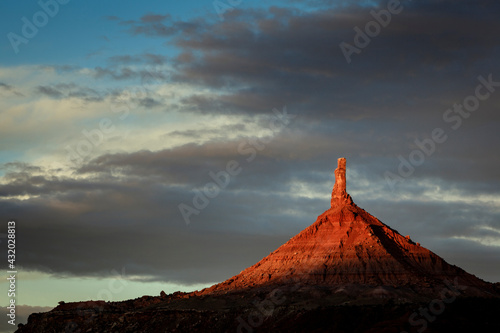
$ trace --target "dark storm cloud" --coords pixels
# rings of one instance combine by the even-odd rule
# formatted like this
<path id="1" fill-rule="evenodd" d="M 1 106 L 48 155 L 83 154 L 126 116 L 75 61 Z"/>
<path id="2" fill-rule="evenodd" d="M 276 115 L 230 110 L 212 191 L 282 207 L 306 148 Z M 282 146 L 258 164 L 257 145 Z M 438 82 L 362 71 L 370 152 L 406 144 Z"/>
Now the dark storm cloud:
<path id="1" fill-rule="evenodd" d="M 179 22 L 164 21 L 163 30 L 175 27 L 179 34 L 171 41 L 183 51 L 176 60 L 178 71 L 174 79 L 197 84 L 215 86 L 228 90 L 228 94 L 215 98 L 209 95 L 195 95 L 183 101 L 192 111 L 263 113 L 271 105 L 288 103 L 305 110 L 313 117 L 331 117 L 347 119 L 372 118 L 393 118 L 406 121 L 404 110 L 413 117 L 416 125 L 425 122 L 444 106 L 444 101 L 459 98 L 468 91 L 469 85 L 477 76 L 495 72 L 499 68 L 493 60 L 498 56 L 498 41 L 492 32 L 498 30 L 500 24 L 493 13 L 497 12 L 499 5 L 492 2 L 480 2 L 420 1 L 404 3 L 404 12 L 393 16 L 390 24 L 359 54 L 353 54 L 353 64 L 348 65 L 339 47 L 341 41 L 353 43 L 355 25 L 362 27 L 374 18 L 369 14 L 371 7 L 351 5 L 330 10 L 304 12 L 297 10 L 274 7 L 268 10 L 235 10 L 222 22 L 211 23 L 201 19 L 194 21 L 204 29 L 182 28 Z M 152 23 L 142 22 L 140 34 L 169 37 L 164 31 L 156 31 Z M 385 3 L 376 10 L 385 8 Z"/>
<path id="2" fill-rule="evenodd" d="M 238 153 L 238 146 L 252 138 L 232 140 L 210 141 L 200 145 L 190 144 L 165 150 L 103 155 L 83 165 L 78 171 L 78 180 L 59 176 L 56 172 L 25 164 L 6 165 L 8 183 L 0 187 L 2 211 L 20 221 L 19 231 L 24 250 L 20 257 L 27 268 L 58 274 L 105 276 L 113 269 L 125 267 L 129 275 L 146 275 L 145 279 L 191 283 L 223 280 L 257 261 L 314 221 L 328 207 L 336 159 L 344 148 L 344 142 L 325 153 L 335 140 L 322 142 L 320 135 L 292 128 L 275 136 L 250 163 L 247 159 L 250 155 Z M 348 185 L 358 204 L 404 234 L 411 234 L 416 241 L 432 245 L 431 249 L 446 249 L 441 241 L 457 236 L 498 236 L 493 230 L 477 228 L 485 225 L 500 231 L 499 213 L 484 203 L 454 203 L 425 201 L 425 193 L 430 189 L 409 179 L 402 188 L 405 193 L 414 195 L 404 201 L 394 200 L 383 179 L 375 171 L 388 163 L 382 158 L 360 156 L 361 147 L 351 147 L 354 156 L 349 158 Z M 237 160 L 243 169 L 208 206 L 186 226 L 178 209 L 180 203 L 192 204 L 195 189 L 202 189 L 206 183 L 213 181 L 209 173 L 223 171 L 228 160 Z M 301 193 L 293 184 L 297 181 L 307 184 L 321 199 L 308 197 L 308 192 Z M 458 254 L 469 250 L 465 247 L 456 250 L 452 263 L 468 265 L 479 258 L 460 259 Z M 455 184 L 462 194 L 484 193 L 481 189 L 471 190 L 465 182 Z M 475 253 L 496 251 L 488 247 L 474 245 Z M 31 199 L 19 201 L 8 197 L 17 195 L 33 195 Z M 471 265 L 479 276 L 487 272 L 476 265 Z M 325 146 L 315 151 L 310 148 L 314 141 Z M 500 274 L 488 269 L 489 278 Z"/>
<path id="3" fill-rule="evenodd" d="M 304 12 L 298 10 L 274 7 L 268 10 L 234 10 L 223 22 L 198 19 L 188 22 L 178 22 L 162 18 L 161 31 L 157 31 L 158 20 L 141 19 L 134 23 L 140 25 L 142 35 L 167 37 L 172 34 L 162 30 L 176 30 L 178 35 L 169 41 L 181 49 L 180 55 L 174 60 L 177 70 L 174 80 L 222 88 L 228 92 L 219 96 L 197 94 L 186 98 L 182 101 L 185 108 L 194 112 L 245 113 L 251 114 L 267 112 L 269 105 L 293 104 L 296 109 L 306 110 L 310 117 L 332 119 L 369 119 L 398 120 L 398 126 L 407 126 L 409 118 L 416 129 L 439 116 L 448 107 L 447 103 L 469 95 L 477 76 L 497 72 L 498 41 L 493 32 L 500 28 L 495 13 L 500 5 L 490 2 L 440 2 L 420 1 L 404 3 L 404 11 L 392 17 L 391 22 L 360 54 L 353 54 L 354 62 L 348 65 L 339 47 L 341 41 L 353 43 L 355 25 L 362 27 L 374 18 L 368 13 L 372 8 L 366 5 L 342 5 L 336 2 L 336 9 Z M 125 78 L 126 74 L 116 73 L 112 77 Z M 385 2 L 381 2 L 379 10 L 385 8 Z M 497 113 L 489 115 L 498 120 Z"/>
<path id="4" fill-rule="evenodd" d="M 386 157 L 385 167 L 378 170 L 383 176 L 385 171 L 397 172 L 399 154 L 407 159 L 415 147 L 415 140 L 427 139 L 434 128 L 443 128 L 449 140 L 436 146 L 436 150 L 412 176 L 414 180 L 423 175 L 459 182 L 467 167 L 474 163 L 477 171 L 471 175 L 471 181 L 479 181 L 493 188 L 498 185 L 498 156 L 491 154 L 492 148 L 500 144 L 498 130 L 500 115 L 496 109 L 500 96 L 498 91 L 493 92 L 474 114 L 463 121 L 463 126 L 455 131 L 443 119 L 445 111 L 474 93 L 480 75 L 486 78 L 491 74 L 494 82 L 500 82 L 499 42 L 494 31 L 500 30 L 497 14 L 500 10 L 500 3 L 489 1 L 403 1 L 403 12 L 392 16 L 390 24 L 381 31 L 360 54 L 352 54 L 352 64 L 347 63 L 339 46 L 341 42 L 354 43 L 355 27 L 364 28 L 366 23 L 374 20 L 369 11 L 386 9 L 387 3 L 381 1 L 376 9 L 367 2 L 356 3 L 334 1 L 334 9 L 325 8 L 330 2 L 315 2 L 323 9 L 306 11 L 274 7 L 267 10 L 235 10 L 227 13 L 223 22 L 200 18 L 192 21 L 203 29 L 179 29 L 176 36 L 156 31 L 145 22 L 140 22 L 144 35 L 164 37 L 182 50 L 174 60 L 176 70 L 172 80 L 220 89 L 220 94 L 197 93 L 181 99 L 181 108 L 186 111 L 208 114 L 213 113 L 254 115 L 269 112 L 270 106 L 289 105 L 297 112 L 305 115 L 302 122 L 309 122 L 313 131 L 324 130 L 329 143 L 349 137 L 350 154 L 359 146 L 361 154 Z M 162 22 L 164 31 L 180 24 L 169 19 Z"/>
<path id="5" fill-rule="evenodd" d="M 63 93 L 55 88 L 50 86 L 38 86 L 36 89 L 37 92 L 44 95 L 54 98 L 59 98 L 63 96 Z"/>
<path id="6" fill-rule="evenodd" d="M 23 162 L 9 162 L 0 165 L 0 170 L 5 171 L 6 173 L 5 178 L 9 180 L 18 178 L 18 177 L 26 175 L 27 176 L 33 173 L 39 173 L 45 170 L 40 167 L 31 165 L 27 163 Z"/>
<path id="7" fill-rule="evenodd" d="M 174 148 L 154 152 L 145 150 L 129 154 L 117 154 L 103 155 L 89 162 L 78 170 L 79 174 L 96 173 L 104 173 L 114 170 L 119 170 L 129 177 L 138 176 L 145 177 L 150 176 L 159 177 L 170 184 L 182 185 L 186 186 L 200 184 L 209 180 L 208 175 L 209 171 L 223 170 L 227 162 L 233 159 L 244 160 L 251 157 L 249 152 L 244 155 L 238 153 L 238 147 L 243 142 L 245 150 L 252 147 L 244 141 L 218 141 L 200 145 L 194 144 L 189 144 Z M 268 175 L 263 176 L 263 182 L 269 180 L 278 173 L 279 164 L 269 163 Z M 264 151 L 259 154 L 260 159 L 272 160 L 276 158 L 271 153 Z M 285 174 L 287 170 L 282 170 L 281 174 Z M 254 147 L 253 152 L 258 151 Z M 268 149 L 272 149 L 271 145 Z"/>
<path id="8" fill-rule="evenodd" d="M 243 211 L 231 207 L 238 207 L 240 199 L 250 203 L 255 199 L 253 193 L 223 193 L 219 199 L 214 201 L 197 227 L 189 228 L 183 222 L 177 208 L 179 200 L 191 201 L 192 188 L 171 184 L 157 169 L 155 175 L 145 175 L 129 173 L 127 177 L 118 179 L 114 175 L 102 173 L 97 176 L 78 181 L 62 177 L 37 176 L 30 172 L 34 167 L 22 170 L 23 175 L 15 174 L 9 177 L 10 183 L 3 186 L 0 192 L 3 197 L 19 194 L 44 195 L 21 201 L 6 198 L 0 201 L 0 208 L 8 216 L 15 216 L 19 226 L 19 242 L 25 243 L 25 252 L 20 257 L 26 269 L 35 269 L 56 274 L 93 275 L 107 275 L 113 268 L 125 266 L 128 274 L 149 276 L 154 279 L 166 281 L 180 281 L 184 283 L 216 281 L 232 275 L 271 251 L 275 246 L 292 236 L 288 234 L 252 230 L 256 224 L 247 230 L 249 207 L 243 207 L 245 215 L 237 216 Z M 263 226 L 279 219 L 271 209 L 267 213 L 271 218 L 255 222 Z M 281 201 L 280 196 L 267 193 L 266 197 L 276 202 Z M 227 260 L 233 261 L 236 265 L 227 265 Z M 289 222 L 298 220 L 291 215 Z M 243 230 L 236 231 L 239 226 L 244 226 Z"/>
<path id="9" fill-rule="evenodd" d="M 65 83 L 61 84 L 42 86 L 38 86 L 35 91 L 40 94 L 45 95 L 49 97 L 57 99 L 70 98 L 77 98 L 87 102 L 96 102 L 104 100 L 107 93 L 103 92 L 98 92 L 97 90 L 87 87 L 77 85 L 73 83 L 69 84 Z"/>
<path id="10" fill-rule="evenodd" d="M 304 214 L 313 218 L 323 203 L 305 198 L 299 201 L 307 205 L 300 214 L 288 214 L 275 208 L 298 205 L 299 199 L 288 197 L 289 183 L 294 172 L 285 160 L 274 157 L 277 148 L 271 144 L 251 163 L 244 164 L 247 157 L 237 153 L 237 142 L 212 142 L 200 146 L 188 145 L 169 150 L 154 152 L 145 151 L 129 154 L 102 155 L 80 169 L 80 175 L 93 175 L 79 180 L 54 176 L 48 171 L 29 165 L 9 165 L 8 184 L 2 186 L 0 193 L 3 198 L 0 208 L 9 216 L 15 216 L 23 225 L 24 243 L 28 246 L 22 259 L 27 268 L 60 274 L 91 275 L 107 275 L 113 267 L 126 266 L 128 274 L 145 274 L 162 281 L 205 282 L 221 280 L 236 273 L 267 254 L 305 226 L 301 219 Z M 191 202 L 194 188 L 201 188 L 211 180 L 209 172 L 222 170 L 230 159 L 240 159 L 244 170 L 241 176 L 231 180 L 231 186 L 212 202 L 191 227 L 186 226 L 176 206 L 182 202 Z M 16 195 L 41 195 L 27 200 L 20 201 L 7 198 Z M 258 217 L 252 212 L 259 204 L 261 212 Z M 311 168 L 310 163 L 302 163 L 303 168 Z"/>
<path id="11" fill-rule="evenodd" d="M 163 105 L 164 104 L 150 97 L 148 97 L 139 100 L 139 105 L 146 108 L 153 108 L 158 107 Z"/>

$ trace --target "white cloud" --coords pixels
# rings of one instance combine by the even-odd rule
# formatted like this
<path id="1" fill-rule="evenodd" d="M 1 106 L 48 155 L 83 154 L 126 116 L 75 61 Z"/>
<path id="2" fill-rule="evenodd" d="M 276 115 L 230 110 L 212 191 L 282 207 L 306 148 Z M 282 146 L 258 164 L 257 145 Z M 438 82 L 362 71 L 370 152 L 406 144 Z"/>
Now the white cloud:
<path id="1" fill-rule="evenodd" d="M 492 237 L 494 236 L 486 237 L 466 236 L 454 236 L 450 238 L 457 239 L 459 239 L 466 240 L 478 243 L 485 246 L 489 246 L 500 247 L 500 237 Z"/>

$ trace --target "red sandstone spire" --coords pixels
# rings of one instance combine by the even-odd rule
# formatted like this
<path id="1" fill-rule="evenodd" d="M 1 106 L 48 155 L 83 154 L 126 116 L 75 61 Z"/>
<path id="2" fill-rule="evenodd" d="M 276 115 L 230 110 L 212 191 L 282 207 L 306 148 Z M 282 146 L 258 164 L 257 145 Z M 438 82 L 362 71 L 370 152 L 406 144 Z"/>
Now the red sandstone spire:
<path id="1" fill-rule="evenodd" d="M 333 288 L 351 288 L 355 294 L 362 288 L 386 286 L 401 287 L 403 293 L 433 293 L 432 288 L 442 289 L 444 280 L 453 280 L 458 277 L 463 284 L 480 288 L 486 288 L 487 284 L 457 267 L 450 265 L 437 255 L 402 235 L 356 205 L 346 190 L 346 158 L 340 158 L 335 173 L 335 184 L 332 191 L 331 208 L 320 215 L 314 223 L 254 265 L 244 270 L 239 274 L 223 282 L 203 290 L 199 294 L 205 294 L 260 287 L 282 285 L 292 280 L 299 280 L 303 284 L 329 286 Z"/>
<path id="2" fill-rule="evenodd" d="M 334 173 L 335 175 L 335 182 L 332 193 L 331 204 L 331 208 L 338 208 L 343 206 L 347 204 L 352 204 L 352 199 L 346 190 L 346 158 L 338 158 L 338 166 Z"/>

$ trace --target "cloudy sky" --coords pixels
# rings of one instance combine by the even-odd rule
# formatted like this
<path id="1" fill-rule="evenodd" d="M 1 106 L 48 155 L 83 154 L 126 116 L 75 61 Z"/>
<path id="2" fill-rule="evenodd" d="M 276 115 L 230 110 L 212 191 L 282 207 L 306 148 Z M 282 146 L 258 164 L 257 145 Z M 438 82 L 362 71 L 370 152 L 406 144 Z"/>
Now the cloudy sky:
<path id="1" fill-rule="evenodd" d="M 195 290 L 230 277 L 263 257 L 310 224 L 328 207 L 337 158 L 347 157 L 348 189 L 356 203 L 392 227 L 455 264 L 488 281 L 500 281 L 500 77 L 499 2 L 494 0 L 346 1 L 341 0 L 285 1 L 222 0 L 218 1 L 71 1 L 23 2 L 7 0 L 0 4 L 0 207 L 4 234 L 9 220 L 17 221 L 18 304 L 35 307 L 56 306 L 58 301 L 93 299 L 118 300 L 181 290 Z"/>

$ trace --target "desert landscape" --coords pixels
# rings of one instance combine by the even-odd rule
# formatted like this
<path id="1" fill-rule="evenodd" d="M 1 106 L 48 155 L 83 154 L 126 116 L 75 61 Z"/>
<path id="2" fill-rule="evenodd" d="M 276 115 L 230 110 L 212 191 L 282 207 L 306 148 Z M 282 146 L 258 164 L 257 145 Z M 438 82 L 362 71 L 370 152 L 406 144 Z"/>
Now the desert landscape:
<path id="1" fill-rule="evenodd" d="M 121 302 L 92 301 L 62 304 L 49 312 L 30 315 L 27 325 L 22 325 L 16 332 L 145 332 L 252 332 L 257 331 L 290 332 L 418 332 L 473 331 L 494 332 L 500 329 L 497 312 L 500 308 L 500 283 L 493 284 L 484 281 L 456 266 L 449 264 L 437 255 L 411 240 L 410 236 L 405 237 L 356 205 L 346 190 L 346 158 L 340 158 L 335 173 L 335 183 L 331 196 L 331 208 L 320 215 L 314 223 L 257 263 L 228 280 L 205 289 L 188 293 L 177 292 L 168 295 L 163 292 L 160 296 L 144 296 L 138 299 Z"/>
<path id="2" fill-rule="evenodd" d="M 500 1 L 490 0 L 105 0 L 0 1 L 0 249 L 2 253 L 0 289 L 0 333 L 171 332 L 391 332 L 499 332 L 500 237 L 500 43 Z"/>

